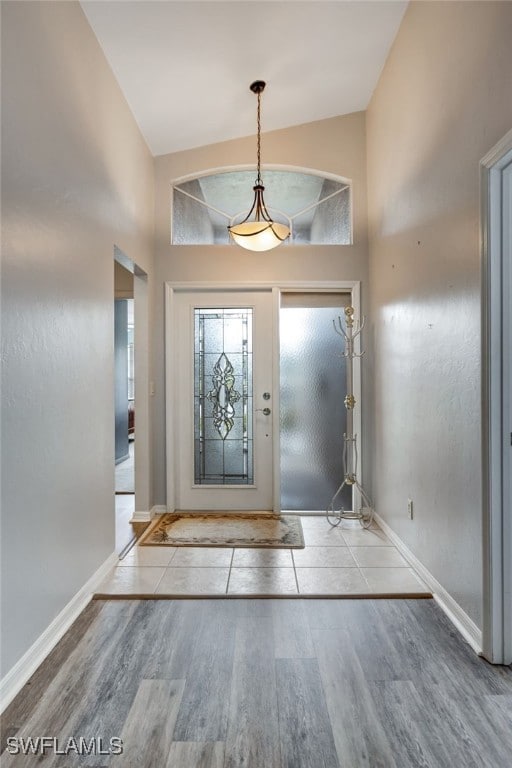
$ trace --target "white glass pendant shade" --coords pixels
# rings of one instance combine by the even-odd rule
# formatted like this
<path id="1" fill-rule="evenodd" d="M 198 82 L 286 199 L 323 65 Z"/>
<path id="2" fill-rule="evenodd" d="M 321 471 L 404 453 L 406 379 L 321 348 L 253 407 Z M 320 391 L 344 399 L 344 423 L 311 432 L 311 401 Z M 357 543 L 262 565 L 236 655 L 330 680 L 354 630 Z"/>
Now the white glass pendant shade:
<path id="1" fill-rule="evenodd" d="M 246 221 L 230 227 L 229 232 L 235 243 L 248 250 L 257 251 L 265 251 L 270 250 L 280 245 L 290 235 L 290 230 L 285 224 L 269 221 L 262 221 Z"/>
<path id="2" fill-rule="evenodd" d="M 284 224 L 273 221 L 265 205 L 263 197 L 264 187 L 260 182 L 254 186 L 254 199 L 253 204 L 247 216 L 240 223 L 229 226 L 228 230 L 235 243 L 248 250 L 257 251 L 264 251 L 272 249 L 278 246 L 290 236 L 290 229 Z"/>

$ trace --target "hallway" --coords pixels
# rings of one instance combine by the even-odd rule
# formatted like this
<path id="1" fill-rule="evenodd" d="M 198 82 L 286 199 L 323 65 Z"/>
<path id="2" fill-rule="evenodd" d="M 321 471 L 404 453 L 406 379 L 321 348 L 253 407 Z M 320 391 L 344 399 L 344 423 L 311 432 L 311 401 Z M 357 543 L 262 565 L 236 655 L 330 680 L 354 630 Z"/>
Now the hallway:
<path id="1" fill-rule="evenodd" d="M 10 732 L 124 734 L 146 746 L 151 736 L 138 730 L 137 712 L 167 698 L 169 719 L 155 726 L 162 748 L 151 745 L 151 759 L 162 768 L 174 739 L 172 766 L 197 764 L 198 741 L 225 766 L 271 768 L 331 765 L 512 768 L 509 671 L 491 670 L 475 653 L 497 662 L 512 661 L 512 612 L 510 386 L 508 327 L 511 316 L 508 263 L 494 257 L 511 239 L 506 214 L 496 219 L 490 204 L 499 164 L 512 152 L 512 2 L 308 1 L 297 4 L 211 1 L 200 14 L 192 0 L 0 2 L 2 87 L 2 429 L 0 710 L 9 708 Z M 336 389 L 336 407 L 353 413 L 357 468 L 383 530 L 329 530 L 324 520 L 304 522 L 307 547 L 299 551 L 130 548 L 136 525 L 169 508 L 271 509 L 280 507 L 279 472 L 281 420 L 278 319 L 284 295 L 298 304 L 306 292 L 336 297 L 350 290 L 356 319 L 366 318 L 351 392 Z M 136 498 L 120 493 L 114 520 L 116 299 L 134 302 L 134 385 L 137 431 Z M 288 219 L 292 236 L 274 250 L 250 251 L 228 240 L 227 228 L 254 200 L 254 169 L 259 170 L 270 215 Z M 195 323 L 209 310 L 237 313 L 245 309 L 240 351 L 195 349 Z M 306 406 L 335 413 L 320 366 L 302 364 L 303 344 L 296 336 L 302 395 L 282 422 L 295 436 Z M 343 427 L 337 427 L 339 445 L 315 451 L 320 467 L 339 457 Z M 268 83 L 262 114 L 249 85 L 257 76 Z M 211 479 L 223 478 L 228 502 L 208 498 Z M 292 489 L 299 495 L 309 482 L 291 464 Z M 289 504 L 289 509 L 326 509 L 331 492 L 322 503 Z M 116 285 L 116 264 L 130 275 L 131 285 Z M 178 497 L 199 491 L 206 503 L 182 503 Z M 289 449 L 313 462 L 313 454 L 292 440 Z M 109 761 L 89 756 L 88 768 L 105 768 Z M 72 756 L 49 760 L 55 768 L 72 765 Z M 83 609 L 85 613 L 63 644 L 56 646 Z M 294 174 L 292 185 L 282 186 L 275 174 Z M 212 462 L 198 460 L 212 440 Z M 502 185 L 502 209 L 508 211 L 508 187 Z M 191 313 L 179 304 L 179 293 L 188 295 Z M 304 746 L 299 759 L 287 734 Z M 221 372 L 213 382 L 205 357 Z M 268 503 L 253 503 L 253 487 Z M 247 330 L 260 324 L 254 345 Z M 266 738 L 251 730 L 260 720 Z M 232 449 L 238 466 L 224 463 Z M 30 686 L 26 682 L 49 654 Z"/>
<path id="2" fill-rule="evenodd" d="M 4 714 L 3 729 L 12 739 L 49 733 L 63 743 L 70 738 L 122 738 L 123 754 L 118 757 L 54 757 L 50 752 L 37 764 L 65 768 L 86 764 L 92 768 L 111 765 L 142 768 L 360 768 L 506 768 L 512 752 L 512 670 L 491 666 L 473 654 L 433 600 L 235 600 L 93 601 Z M 3 767 L 28 768 L 36 763 L 35 756 L 3 756 Z"/>

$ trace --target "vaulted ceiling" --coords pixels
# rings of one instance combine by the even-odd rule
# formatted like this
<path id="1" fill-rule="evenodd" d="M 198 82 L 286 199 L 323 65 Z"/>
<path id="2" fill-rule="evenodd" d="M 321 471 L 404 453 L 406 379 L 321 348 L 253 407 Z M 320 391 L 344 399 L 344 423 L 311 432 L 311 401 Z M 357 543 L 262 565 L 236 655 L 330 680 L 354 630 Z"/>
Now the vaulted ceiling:
<path id="1" fill-rule="evenodd" d="M 391 1 L 295 0 L 227 0 L 177 1 L 105 0 L 97 3 L 84 0 L 81 4 L 147 142 L 154 156 L 255 133 L 256 99 L 248 86 L 255 79 L 267 80 L 262 104 L 262 130 L 272 130 L 366 109 L 408 3 Z"/>

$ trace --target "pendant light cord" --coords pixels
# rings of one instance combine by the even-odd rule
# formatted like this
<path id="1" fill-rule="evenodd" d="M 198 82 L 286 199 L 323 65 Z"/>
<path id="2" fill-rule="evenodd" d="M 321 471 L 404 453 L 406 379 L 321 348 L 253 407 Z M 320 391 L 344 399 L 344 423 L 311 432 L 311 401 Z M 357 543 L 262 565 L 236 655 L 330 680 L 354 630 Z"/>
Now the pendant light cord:
<path id="1" fill-rule="evenodd" d="M 257 92 L 257 97 L 258 101 L 257 106 L 257 175 L 256 184 L 261 185 L 262 183 L 260 168 L 261 168 L 261 92 Z"/>

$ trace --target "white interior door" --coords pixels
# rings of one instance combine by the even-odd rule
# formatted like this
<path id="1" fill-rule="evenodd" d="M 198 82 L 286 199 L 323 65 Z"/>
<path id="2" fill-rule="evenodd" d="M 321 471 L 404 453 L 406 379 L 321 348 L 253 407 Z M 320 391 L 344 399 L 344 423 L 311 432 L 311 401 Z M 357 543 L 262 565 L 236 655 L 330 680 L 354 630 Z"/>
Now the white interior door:
<path id="1" fill-rule="evenodd" d="M 174 313 L 174 357 L 175 429 L 170 444 L 174 444 L 176 489 L 176 508 L 183 510 L 272 510 L 273 476 L 272 436 L 273 414 L 273 374 L 272 291 L 194 292 L 175 292 Z"/>

